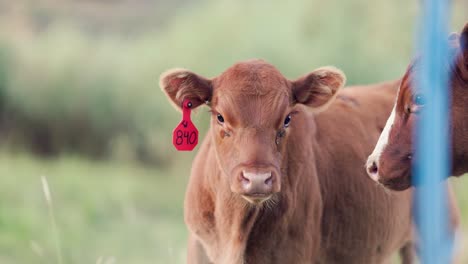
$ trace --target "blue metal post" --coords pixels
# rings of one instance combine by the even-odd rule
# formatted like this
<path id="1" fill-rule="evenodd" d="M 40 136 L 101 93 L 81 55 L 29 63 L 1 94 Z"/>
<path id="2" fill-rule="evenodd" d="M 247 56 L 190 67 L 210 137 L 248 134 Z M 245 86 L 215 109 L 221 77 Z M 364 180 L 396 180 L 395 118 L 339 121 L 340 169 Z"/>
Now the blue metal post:
<path id="1" fill-rule="evenodd" d="M 419 186 L 416 190 L 416 201 L 415 205 L 416 221 L 419 233 L 422 264 L 436 264 L 449 263 L 452 246 L 449 239 L 447 224 L 446 191 L 442 184 L 443 180 L 449 173 L 449 141 L 448 137 L 449 115 L 448 107 L 449 103 L 448 88 L 448 70 L 446 66 L 448 54 L 447 32 L 449 1 L 441 0 L 424 0 L 420 25 L 419 45 L 421 52 L 421 66 L 416 83 L 417 90 L 425 96 L 425 106 L 421 112 L 415 135 L 417 163 L 413 169 L 415 176 L 415 183 Z"/>

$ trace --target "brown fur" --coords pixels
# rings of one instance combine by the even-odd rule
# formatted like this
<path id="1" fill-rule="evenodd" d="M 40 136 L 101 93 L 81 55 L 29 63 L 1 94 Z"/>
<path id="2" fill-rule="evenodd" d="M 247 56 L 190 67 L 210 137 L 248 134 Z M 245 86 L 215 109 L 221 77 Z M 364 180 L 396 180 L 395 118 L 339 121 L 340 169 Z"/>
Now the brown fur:
<path id="1" fill-rule="evenodd" d="M 412 134 L 415 120 L 418 118 L 418 112 L 422 106 L 416 105 L 413 100 L 415 94 L 413 84 L 415 72 L 418 71 L 418 59 L 409 66 L 403 78 L 396 103 L 396 112 L 394 124 L 390 131 L 388 143 L 384 149 L 380 158 L 378 167 L 379 181 L 390 189 L 399 190 L 405 190 L 411 186 L 411 162 L 418 157 L 413 157 L 413 153 Z M 467 105 L 468 101 L 468 22 L 460 35 L 452 34 L 449 39 L 451 44 L 450 56 L 446 61 L 450 68 L 450 80 L 449 87 L 451 95 L 451 118 L 452 166 L 451 175 L 458 176 L 468 172 L 468 109 Z"/>
<path id="2" fill-rule="evenodd" d="M 344 75 L 334 68 L 321 68 L 295 81 L 286 80 L 277 69 L 264 61 L 254 60 L 236 64 L 214 79 L 208 80 L 192 73 L 179 75 L 175 72 L 161 76 L 162 88 L 179 107 L 182 99 L 174 95 L 182 88 L 188 90 L 184 94 L 199 104 L 207 98 L 213 113 L 210 130 L 206 136 L 193 163 L 185 200 L 185 220 L 190 232 L 188 255 L 188 263 L 254 264 L 260 263 L 383 263 L 389 260 L 390 255 L 400 249 L 405 263 L 412 263 L 413 257 L 411 211 L 411 191 L 389 193 L 368 178 L 362 165 L 374 145 L 391 109 L 397 88 L 397 81 L 365 87 L 353 87 L 338 91 L 344 85 Z M 242 170 L 272 171 L 274 188 L 269 199 L 261 203 L 251 203 L 242 198 Z M 290 126 L 285 129 L 283 122 L 288 114 L 292 115 Z M 217 122 L 217 114 L 224 116 L 224 122 Z M 199 87 L 185 86 L 198 83 Z"/>

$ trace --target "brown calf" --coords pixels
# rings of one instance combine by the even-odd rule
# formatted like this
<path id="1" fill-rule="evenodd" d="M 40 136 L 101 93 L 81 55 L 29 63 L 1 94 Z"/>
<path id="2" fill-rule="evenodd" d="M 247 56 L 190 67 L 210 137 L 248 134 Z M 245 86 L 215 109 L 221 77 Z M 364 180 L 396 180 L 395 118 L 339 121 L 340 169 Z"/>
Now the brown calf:
<path id="1" fill-rule="evenodd" d="M 413 84 L 415 73 L 418 69 L 418 62 L 417 60 L 409 66 L 402 80 L 394 108 L 383 132 L 372 154 L 368 157 L 367 167 L 369 175 L 373 180 L 377 181 L 391 189 L 398 190 L 405 190 L 411 186 L 411 164 L 413 157 L 412 137 L 414 122 L 418 117 L 418 113 L 424 106 L 424 100 L 423 96 L 414 91 Z M 452 175 L 460 176 L 468 171 L 468 56 L 468 24 L 466 24 L 460 36 L 454 34 L 450 35 L 451 55 L 446 61 L 450 68 L 450 82 L 449 86 L 452 104 L 451 109 L 452 161 Z"/>
<path id="2" fill-rule="evenodd" d="M 401 251 L 405 263 L 412 263 L 411 191 L 389 194 L 384 189 L 368 179 L 363 164 L 377 139 L 391 110 L 398 83 L 392 82 L 366 87 L 356 87 L 339 91 L 346 79 L 340 70 L 330 67 L 320 68 L 294 81 L 289 81 L 273 66 L 261 60 L 253 60 L 236 64 L 216 78 L 208 79 L 183 69 L 172 70 L 161 75 L 160 86 L 179 110 L 184 99 L 190 99 L 194 107 L 207 103 L 212 110 L 211 126 L 194 161 L 185 200 L 185 220 L 190 232 L 188 255 L 188 263 L 240 264 L 245 263 L 385 263 L 393 252 Z"/>

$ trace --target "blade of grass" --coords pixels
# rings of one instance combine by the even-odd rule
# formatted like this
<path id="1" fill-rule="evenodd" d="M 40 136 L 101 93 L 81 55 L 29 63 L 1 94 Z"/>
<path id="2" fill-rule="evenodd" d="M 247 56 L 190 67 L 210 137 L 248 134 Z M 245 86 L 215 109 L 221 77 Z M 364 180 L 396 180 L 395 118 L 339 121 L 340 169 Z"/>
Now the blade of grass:
<path id="1" fill-rule="evenodd" d="M 63 259 L 62 255 L 60 239 L 58 229 L 56 222 L 53 206 L 51 196 L 50 190 L 47 179 L 45 176 L 41 176 L 41 179 L 43 191 L 47 205 L 49 213 L 49 217 L 51 222 L 52 228 L 54 235 L 55 248 L 56 252 L 57 264 L 63 264 Z"/>

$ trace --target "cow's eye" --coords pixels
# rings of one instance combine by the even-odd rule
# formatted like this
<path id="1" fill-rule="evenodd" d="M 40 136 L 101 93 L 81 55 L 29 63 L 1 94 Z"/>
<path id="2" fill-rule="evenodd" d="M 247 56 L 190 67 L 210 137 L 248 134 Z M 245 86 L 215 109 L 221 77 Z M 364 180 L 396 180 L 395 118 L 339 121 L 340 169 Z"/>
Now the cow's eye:
<path id="1" fill-rule="evenodd" d="M 291 120 L 291 115 L 289 115 L 285 118 L 284 122 L 284 126 L 285 128 L 289 127 Z"/>
<path id="2" fill-rule="evenodd" d="M 220 124 L 223 124 L 224 123 L 224 119 L 222 115 L 221 114 L 217 114 L 217 119 Z"/>
<path id="3" fill-rule="evenodd" d="M 423 95 L 421 94 L 416 94 L 413 99 L 414 104 L 418 106 L 422 106 L 425 105 L 425 99 Z"/>

